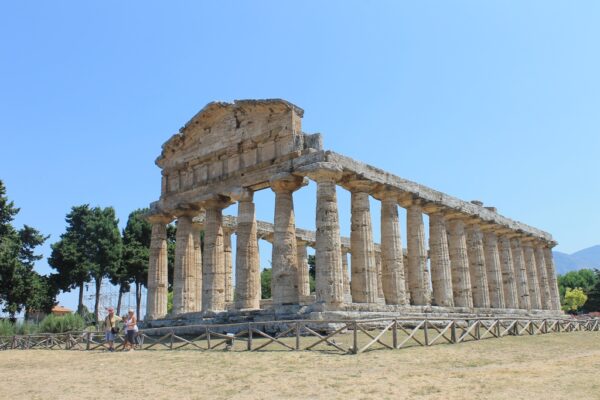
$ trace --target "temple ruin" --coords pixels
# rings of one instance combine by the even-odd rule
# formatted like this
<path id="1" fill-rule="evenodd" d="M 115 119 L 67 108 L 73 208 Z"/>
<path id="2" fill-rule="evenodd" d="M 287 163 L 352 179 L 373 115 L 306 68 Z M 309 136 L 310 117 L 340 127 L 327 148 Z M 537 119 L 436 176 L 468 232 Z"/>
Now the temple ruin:
<path id="1" fill-rule="evenodd" d="M 233 315 L 275 315 L 356 317 L 379 315 L 451 314 L 464 315 L 560 315 L 559 295 L 551 249 L 556 243 L 550 234 L 500 215 L 494 207 L 484 207 L 481 202 L 461 200 L 323 148 L 321 135 L 302 133 L 303 110 L 284 99 L 211 102 L 164 144 L 156 163 L 162 170 L 161 197 L 151 207 L 148 219 L 153 223 L 148 277 L 147 320 L 158 320 L 176 315 L 193 315 L 197 318 Z M 307 184 L 309 179 L 317 183 L 315 206 L 316 232 L 296 228 L 293 193 Z M 259 238 L 272 243 L 272 299 L 261 300 Z M 176 219 L 177 229 L 173 289 L 173 314 L 167 317 L 168 270 L 166 226 Z M 274 224 L 256 221 L 253 193 L 264 189 L 273 190 L 275 198 Z M 351 233 L 349 238 L 341 237 L 336 189 L 339 185 L 351 192 Z M 381 202 L 381 244 L 373 241 L 370 196 Z M 307 247 L 315 248 L 316 290 L 312 294 L 309 290 Z M 398 206 L 406 209 L 407 248 L 402 248 Z M 224 216 L 223 210 L 237 202 L 238 216 Z M 428 215 L 428 244 L 425 233 L 424 214 Z M 234 233 L 236 246 L 234 261 L 231 237 Z"/>

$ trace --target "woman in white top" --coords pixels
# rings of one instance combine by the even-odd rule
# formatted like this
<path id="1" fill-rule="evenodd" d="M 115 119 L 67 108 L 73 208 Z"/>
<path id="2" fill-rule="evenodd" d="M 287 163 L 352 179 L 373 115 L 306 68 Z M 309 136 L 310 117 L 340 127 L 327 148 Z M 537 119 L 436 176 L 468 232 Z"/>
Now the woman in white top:
<path id="1" fill-rule="evenodd" d="M 125 350 L 132 350 L 134 345 L 135 336 L 138 330 L 137 324 L 137 320 L 134 313 L 134 309 L 129 309 L 127 319 L 125 323 L 126 325 L 126 334 L 127 340 Z"/>

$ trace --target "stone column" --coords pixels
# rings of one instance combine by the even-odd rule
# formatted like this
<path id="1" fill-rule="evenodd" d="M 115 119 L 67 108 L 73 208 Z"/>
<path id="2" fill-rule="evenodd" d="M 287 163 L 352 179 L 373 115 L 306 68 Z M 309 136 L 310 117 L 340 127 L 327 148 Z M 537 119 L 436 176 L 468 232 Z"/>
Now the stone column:
<path id="1" fill-rule="evenodd" d="M 453 219 L 449 221 L 449 251 L 450 255 L 454 303 L 456 307 L 465 307 L 469 308 L 473 307 L 473 300 L 469 267 L 469 262 L 467 250 L 467 246 L 464 221 L 460 219 Z"/>
<path id="2" fill-rule="evenodd" d="M 233 264 L 232 253 L 231 236 L 233 231 L 229 229 L 224 229 L 223 243 L 224 257 L 225 279 L 225 303 L 233 303 Z"/>
<path id="3" fill-rule="evenodd" d="M 498 237 L 498 243 L 502 276 L 502 285 L 504 293 L 505 307 L 509 309 L 515 309 L 519 308 L 517 285 L 516 282 L 514 268 L 514 264 L 510 242 L 509 238 L 503 234 Z"/>
<path id="4" fill-rule="evenodd" d="M 502 274 L 496 233 L 493 231 L 494 227 L 489 227 L 484 234 L 484 249 L 485 257 L 486 273 L 488 284 L 490 300 L 490 304 L 492 308 L 505 308 L 504 292 L 502 285 Z"/>
<path id="5" fill-rule="evenodd" d="M 274 306 L 298 304 L 299 297 L 298 280 L 296 235 L 293 201 L 293 192 L 305 184 L 302 178 L 286 174 L 274 177 L 271 181 L 271 188 L 275 193 L 275 205 L 274 232 L 272 252 L 272 297 Z"/>
<path id="6" fill-rule="evenodd" d="M 467 242 L 469 263 L 469 267 L 471 278 L 472 290 L 474 307 L 479 308 L 490 308 L 490 300 L 485 261 L 485 255 L 483 241 L 483 235 L 479 226 L 477 223 L 471 223 L 467 229 Z"/>
<path id="7" fill-rule="evenodd" d="M 432 304 L 444 307 L 454 307 L 450 259 L 448 246 L 446 226 L 444 218 L 441 212 L 436 211 L 429 214 L 429 226 L 430 232 L 429 237 L 430 267 L 433 293 Z"/>
<path id="8" fill-rule="evenodd" d="M 341 255 L 343 276 L 344 298 L 346 303 L 352 303 L 352 298 L 350 284 L 348 264 L 348 250 L 342 247 L 342 253 Z"/>
<path id="9" fill-rule="evenodd" d="M 377 276 L 377 297 L 379 302 L 385 303 L 383 288 L 382 277 L 382 259 L 381 252 L 379 251 L 375 251 L 375 261 Z"/>
<path id="10" fill-rule="evenodd" d="M 192 225 L 192 229 L 194 252 L 195 275 L 196 277 L 196 295 L 195 300 L 194 311 L 202 311 L 202 285 L 203 280 L 202 259 L 202 250 L 201 237 L 202 225 L 194 223 Z"/>
<path id="11" fill-rule="evenodd" d="M 531 241 L 529 240 L 524 240 L 522 244 L 524 259 L 528 277 L 528 286 L 531 309 L 538 310 L 542 308 L 537 271 L 535 257 Z"/>
<path id="12" fill-rule="evenodd" d="M 415 305 L 430 305 L 431 303 L 427 265 L 427 250 L 425 244 L 425 232 L 423 220 L 423 212 L 420 203 L 416 201 L 407 206 L 407 253 L 408 267 L 406 271 L 409 284 L 411 303 Z"/>
<path id="13" fill-rule="evenodd" d="M 255 216 L 255 205 L 253 202 L 253 191 L 245 191 L 238 202 L 238 209 L 236 247 L 236 266 L 235 307 L 238 309 L 260 309 L 261 286 L 257 229 L 257 224 Z"/>
<path id="14" fill-rule="evenodd" d="M 169 221 L 155 217 L 151 217 L 152 229 L 149 259 L 146 314 L 146 319 L 156 319 L 164 317 L 167 313 L 168 270 L 167 238 L 166 225 Z"/>
<path id="15" fill-rule="evenodd" d="M 548 282 L 546 266 L 545 255 L 541 243 L 534 243 L 534 253 L 536 265 L 536 269 L 538 278 L 539 288 L 541 303 L 541 308 L 545 310 L 549 310 L 553 309 L 549 283 Z"/>
<path id="16" fill-rule="evenodd" d="M 516 279 L 516 283 L 518 296 L 519 309 L 531 309 L 531 304 L 529 294 L 529 288 L 527 270 L 525 263 L 523 251 L 520 238 L 515 236 L 513 236 L 510 241 L 511 245 L 511 250 L 513 258 L 513 262 Z"/>
<path id="17" fill-rule="evenodd" d="M 176 239 L 173 288 L 173 313 L 178 314 L 196 311 L 196 276 L 197 268 L 195 254 L 192 221 L 192 215 L 182 215 L 178 217 Z"/>
<path id="18" fill-rule="evenodd" d="M 308 258 L 307 246 L 307 242 L 299 240 L 297 240 L 297 246 L 298 280 L 299 296 L 302 297 L 309 296 L 310 294 L 309 269 Z"/>
<path id="19" fill-rule="evenodd" d="M 405 289 L 404 265 L 397 202 L 393 193 L 382 193 L 381 208 L 381 245 L 382 267 L 382 284 L 386 304 L 394 304 L 403 305 L 407 304 Z"/>
<path id="20" fill-rule="evenodd" d="M 208 311 L 212 312 L 225 310 L 225 274 L 222 211 L 227 205 L 224 201 L 216 200 L 211 200 L 204 205 L 206 210 L 205 229 L 205 234 L 203 260 L 203 294 L 202 307 L 203 311 Z"/>
<path id="21" fill-rule="evenodd" d="M 316 301 L 327 305 L 329 309 L 339 307 L 344 301 L 343 273 L 341 255 L 341 243 L 336 189 L 337 181 L 341 178 L 342 170 L 334 164 L 324 162 L 299 169 L 317 183 L 316 237 L 315 249 L 316 277 Z"/>
<path id="22" fill-rule="evenodd" d="M 552 310 L 561 310 L 559 291 L 558 289 L 556 273 L 551 247 L 549 247 L 553 244 L 546 244 L 543 249 L 544 253 L 544 257 L 546 264 L 548 282 L 550 290 L 552 306 Z"/>
<path id="23" fill-rule="evenodd" d="M 351 249 L 352 247 L 351 260 L 352 276 L 351 285 L 352 297 L 354 302 L 363 303 L 374 303 L 378 302 L 379 295 L 378 288 L 378 278 L 374 244 L 372 236 L 372 230 L 369 197 L 369 191 L 371 187 L 371 183 L 367 181 L 355 181 L 350 185 L 351 191 Z"/>

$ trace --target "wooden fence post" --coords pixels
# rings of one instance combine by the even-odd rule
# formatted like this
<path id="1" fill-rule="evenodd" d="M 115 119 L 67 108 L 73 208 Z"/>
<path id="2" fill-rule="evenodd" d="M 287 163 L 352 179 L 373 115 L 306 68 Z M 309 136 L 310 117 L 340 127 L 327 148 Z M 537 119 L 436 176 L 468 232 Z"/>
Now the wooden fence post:
<path id="1" fill-rule="evenodd" d="M 301 326 L 300 322 L 296 322 L 295 325 L 295 331 L 296 329 L 295 335 L 296 341 L 295 345 L 295 349 L 296 351 L 300 350 L 300 338 L 301 340 L 300 334 L 301 330 Z"/>
<path id="2" fill-rule="evenodd" d="M 425 318 L 423 327 L 424 333 L 424 340 L 425 346 L 429 346 L 428 329 L 428 322 L 427 318 Z"/>
<path id="3" fill-rule="evenodd" d="M 353 344 L 352 353 L 354 354 L 358 354 L 358 336 L 357 338 L 358 332 L 358 325 L 356 319 L 353 324 Z"/>
<path id="4" fill-rule="evenodd" d="M 252 343 L 253 335 L 252 324 L 250 321 L 248 324 L 248 337 L 247 346 L 247 350 L 250 351 L 252 350 Z"/>
<path id="5" fill-rule="evenodd" d="M 397 329 L 397 320 L 394 320 L 392 331 L 393 347 L 395 349 L 397 349 L 398 344 Z"/>

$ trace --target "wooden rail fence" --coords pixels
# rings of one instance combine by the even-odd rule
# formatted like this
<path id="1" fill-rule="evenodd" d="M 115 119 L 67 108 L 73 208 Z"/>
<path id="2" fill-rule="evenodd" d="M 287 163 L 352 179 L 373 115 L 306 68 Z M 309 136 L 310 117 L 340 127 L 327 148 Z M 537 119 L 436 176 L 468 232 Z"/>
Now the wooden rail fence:
<path id="1" fill-rule="evenodd" d="M 157 329 L 139 330 L 136 348 L 142 350 L 177 350 L 182 349 L 248 351 L 319 351 L 346 354 L 357 354 L 376 349 L 400 349 L 416 346 L 430 346 L 438 344 L 454 344 L 491 338 L 580 331 L 600 331 L 600 319 L 542 319 L 520 318 L 434 319 L 424 318 L 398 318 L 394 319 L 346 320 L 293 320 L 162 328 L 163 335 L 150 335 Z M 0 350 L 58 349 L 65 350 L 89 350 L 108 349 L 103 332 L 70 332 L 59 334 L 39 334 L 0 336 Z M 124 336 L 118 333 L 115 345 L 117 350 L 123 348 Z M 183 328 L 202 333 L 193 336 L 176 333 Z"/>

